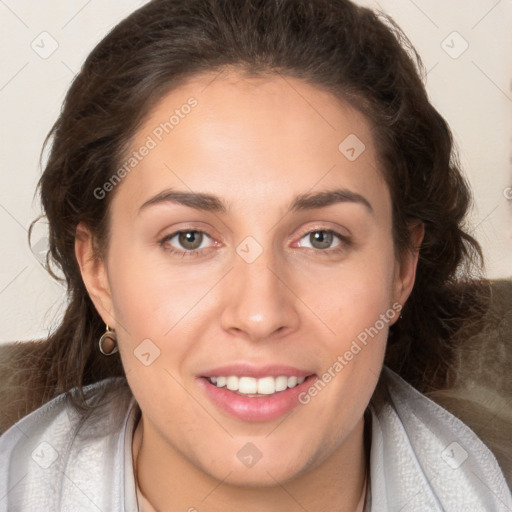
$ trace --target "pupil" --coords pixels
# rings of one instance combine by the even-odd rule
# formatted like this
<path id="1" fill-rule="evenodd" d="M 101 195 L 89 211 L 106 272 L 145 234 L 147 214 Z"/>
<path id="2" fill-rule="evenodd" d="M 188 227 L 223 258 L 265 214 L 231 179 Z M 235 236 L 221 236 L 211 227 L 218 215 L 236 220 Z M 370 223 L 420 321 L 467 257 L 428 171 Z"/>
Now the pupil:
<path id="1" fill-rule="evenodd" d="M 186 248 L 192 249 L 196 249 L 201 246 L 202 236 L 199 232 L 193 231 L 186 232 L 180 233 L 180 243 Z"/>
<path id="2" fill-rule="evenodd" d="M 319 248 L 327 248 L 331 245 L 332 239 L 333 234 L 326 231 L 320 231 L 312 234 L 313 238 L 311 240 L 312 246 Z"/>

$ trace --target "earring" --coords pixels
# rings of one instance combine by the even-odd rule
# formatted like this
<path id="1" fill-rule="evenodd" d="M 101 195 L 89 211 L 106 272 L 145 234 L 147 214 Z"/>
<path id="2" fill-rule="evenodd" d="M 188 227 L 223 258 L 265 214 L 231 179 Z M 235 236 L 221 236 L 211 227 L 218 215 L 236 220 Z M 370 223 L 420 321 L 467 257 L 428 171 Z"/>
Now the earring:
<path id="1" fill-rule="evenodd" d="M 115 331 L 111 331 L 108 325 L 106 325 L 106 331 L 99 340 L 99 349 L 101 353 L 107 356 L 113 355 L 114 353 L 118 352 L 117 341 L 117 337 Z"/>

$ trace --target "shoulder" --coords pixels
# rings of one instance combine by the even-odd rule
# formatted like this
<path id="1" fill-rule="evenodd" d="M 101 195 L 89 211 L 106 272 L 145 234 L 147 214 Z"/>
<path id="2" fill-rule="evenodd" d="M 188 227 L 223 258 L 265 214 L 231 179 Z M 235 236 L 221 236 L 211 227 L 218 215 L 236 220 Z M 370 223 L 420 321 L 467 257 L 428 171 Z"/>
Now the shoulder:
<path id="1" fill-rule="evenodd" d="M 0 509 L 6 506 L 8 510 L 53 510 L 68 509 L 63 502 L 66 501 L 73 504 L 69 509 L 78 510 L 89 510 L 97 508 L 112 511 L 110 498 L 102 495 L 101 486 L 116 485 L 115 489 L 122 489 L 125 442 L 123 434 L 127 421 L 134 413 L 134 401 L 124 378 L 109 378 L 84 388 L 84 394 L 91 400 L 100 400 L 90 412 L 79 412 L 72 405 L 67 394 L 60 395 L 17 422 L 0 437 Z"/>
<path id="2" fill-rule="evenodd" d="M 448 411 L 416 390 L 390 369 L 385 366 L 371 404 L 372 420 L 371 478 L 372 482 L 372 503 L 376 501 L 384 509 L 448 511 L 465 510 L 469 511 L 508 510 L 512 507 L 512 496 L 496 458 L 472 430 Z"/>

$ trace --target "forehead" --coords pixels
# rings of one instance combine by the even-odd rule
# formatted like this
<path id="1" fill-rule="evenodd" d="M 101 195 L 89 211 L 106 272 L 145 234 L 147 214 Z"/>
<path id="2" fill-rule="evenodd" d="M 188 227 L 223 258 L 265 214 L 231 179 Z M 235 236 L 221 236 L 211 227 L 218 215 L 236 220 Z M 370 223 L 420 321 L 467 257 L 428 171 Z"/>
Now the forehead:
<path id="1" fill-rule="evenodd" d="M 328 92 L 299 79 L 277 74 L 258 77 L 248 77 L 232 71 L 199 75 L 169 92 L 158 102 L 134 137 L 126 159 L 134 152 L 140 153 L 122 184 L 131 198 L 130 203 L 138 203 L 167 187 L 212 193 L 226 198 L 226 204 L 288 198 L 308 191 L 342 186 L 360 194 L 382 196 L 383 181 L 376 155 L 370 123 L 360 112 Z"/>

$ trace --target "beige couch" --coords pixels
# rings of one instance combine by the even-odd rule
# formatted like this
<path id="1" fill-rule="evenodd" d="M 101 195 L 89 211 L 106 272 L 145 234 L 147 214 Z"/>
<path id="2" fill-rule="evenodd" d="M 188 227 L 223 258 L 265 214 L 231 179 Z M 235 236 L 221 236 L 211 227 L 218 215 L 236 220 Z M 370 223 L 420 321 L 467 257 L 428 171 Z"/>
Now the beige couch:
<path id="1" fill-rule="evenodd" d="M 493 452 L 498 460 L 512 489 L 512 280 L 498 280 L 492 282 L 492 296 L 491 307 L 486 315 L 484 328 L 461 342 L 457 350 L 455 368 L 456 381 L 450 389 L 444 389 L 429 393 L 430 398 L 439 403 L 471 427 Z"/>

